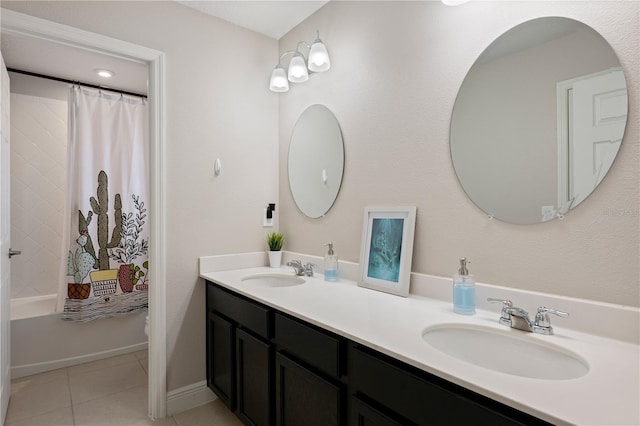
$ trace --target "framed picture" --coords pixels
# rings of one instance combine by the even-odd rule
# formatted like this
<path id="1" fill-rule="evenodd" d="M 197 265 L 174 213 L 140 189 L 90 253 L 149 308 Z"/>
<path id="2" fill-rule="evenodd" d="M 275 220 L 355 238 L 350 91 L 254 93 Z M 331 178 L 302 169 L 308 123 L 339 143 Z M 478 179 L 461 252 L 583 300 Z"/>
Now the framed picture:
<path id="1" fill-rule="evenodd" d="M 410 277 L 415 226 L 416 206 L 391 206 L 389 207 L 365 207 L 364 217 L 361 254 L 361 271 L 359 285 L 365 287 L 405 297 L 409 295 Z"/>

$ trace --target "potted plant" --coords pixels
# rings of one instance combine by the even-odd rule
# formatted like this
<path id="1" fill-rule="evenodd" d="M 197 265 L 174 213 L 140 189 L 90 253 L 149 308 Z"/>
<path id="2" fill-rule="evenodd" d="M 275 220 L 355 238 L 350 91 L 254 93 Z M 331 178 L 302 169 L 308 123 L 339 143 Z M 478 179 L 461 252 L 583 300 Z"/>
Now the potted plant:
<path id="1" fill-rule="evenodd" d="M 121 238 L 117 246 L 109 251 L 109 257 L 121 264 L 118 271 L 118 278 L 120 287 L 123 293 L 128 293 L 133 291 L 134 287 L 142 277 L 144 283 L 147 287 L 137 288 L 139 290 L 144 290 L 148 288 L 147 280 L 145 273 L 133 261 L 137 258 L 147 254 L 148 250 L 148 238 L 142 238 L 143 225 L 147 216 L 144 202 L 140 200 L 140 196 L 132 195 L 132 199 L 134 203 L 136 212 L 135 218 L 132 212 L 122 214 Z M 149 264 L 145 262 L 143 266 L 146 270 Z"/>
<path id="2" fill-rule="evenodd" d="M 282 254 L 281 250 L 284 242 L 284 234 L 277 232 L 273 232 L 266 235 L 266 241 L 269 248 L 269 261 L 270 267 L 275 268 L 280 267 L 281 263 Z"/>

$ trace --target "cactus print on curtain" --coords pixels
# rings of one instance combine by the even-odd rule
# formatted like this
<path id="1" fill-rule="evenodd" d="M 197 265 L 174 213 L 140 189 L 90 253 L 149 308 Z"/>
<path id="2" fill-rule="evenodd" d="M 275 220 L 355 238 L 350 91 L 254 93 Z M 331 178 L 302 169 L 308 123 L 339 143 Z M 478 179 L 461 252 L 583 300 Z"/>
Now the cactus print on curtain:
<path id="1" fill-rule="evenodd" d="M 81 321 L 117 316 L 146 310 L 148 306 L 149 269 L 148 250 L 149 241 L 148 220 L 148 110 L 146 100 L 82 88 L 73 86 L 70 91 L 69 108 L 69 125 L 67 203 L 65 207 L 64 244 L 66 263 L 60 287 L 58 310 L 63 312 L 63 319 Z"/>

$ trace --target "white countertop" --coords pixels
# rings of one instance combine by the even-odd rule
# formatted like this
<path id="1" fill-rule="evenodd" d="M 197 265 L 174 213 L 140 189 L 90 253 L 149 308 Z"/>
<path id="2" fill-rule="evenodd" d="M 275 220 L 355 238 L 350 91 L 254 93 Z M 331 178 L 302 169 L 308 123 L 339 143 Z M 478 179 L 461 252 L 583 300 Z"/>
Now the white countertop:
<path id="1" fill-rule="evenodd" d="M 555 424 L 636 425 L 640 423 L 640 346 L 635 343 L 611 339 L 562 327 L 559 320 L 553 323 L 555 335 L 547 336 L 510 329 L 500 325 L 496 312 L 480 310 L 473 317 L 454 314 L 450 302 L 414 295 L 404 298 L 360 287 L 353 281 L 342 279 L 337 282 L 326 282 L 320 274 L 312 278 L 304 277 L 307 282 L 302 285 L 287 287 L 265 287 L 240 278 L 259 273 L 292 273 L 290 268 L 274 269 L 265 266 L 213 272 L 202 271 L 200 276 L 262 303 L 389 355 L 406 363 Z M 589 364 L 589 371 L 584 377 L 568 380 L 544 380 L 521 377 L 493 371 L 456 359 L 433 348 L 421 338 L 426 328 L 447 323 L 480 325 L 518 334 L 534 341 L 556 345 L 580 356 Z"/>

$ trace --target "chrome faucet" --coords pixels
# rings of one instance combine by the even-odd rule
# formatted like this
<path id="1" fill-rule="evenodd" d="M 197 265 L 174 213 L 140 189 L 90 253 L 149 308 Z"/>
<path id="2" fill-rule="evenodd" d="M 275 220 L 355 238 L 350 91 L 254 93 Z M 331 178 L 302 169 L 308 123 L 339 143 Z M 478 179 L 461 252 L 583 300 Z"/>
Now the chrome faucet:
<path id="1" fill-rule="evenodd" d="M 549 313 L 562 317 L 568 317 L 569 313 L 542 306 L 538 307 L 534 322 L 530 320 L 528 312 L 521 308 L 514 307 L 512 302 L 508 299 L 504 300 L 502 299 L 488 298 L 486 301 L 502 303 L 501 316 L 499 320 L 500 324 L 513 328 L 525 331 L 548 335 L 554 335 L 549 316 Z"/>
<path id="2" fill-rule="evenodd" d="M 294 270 L 295 274 L 298 276 L 303 276 L 305 272 L 305 267 L 303 267 L 302 262 L 299 260 L 295 259 L 288 262 L 287 262 L 286 266 L 291 266 Z"/>
<path id="3" fill-rule="evenodd" d="M 313 269 L 316 265 L 312 263 L 308 262 L 304 267 L 304 271 L 303 274 L 308 277 L 313 277 L 314 275 L 314 271 Z"/>

